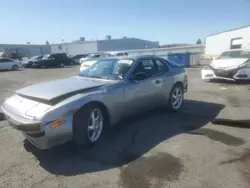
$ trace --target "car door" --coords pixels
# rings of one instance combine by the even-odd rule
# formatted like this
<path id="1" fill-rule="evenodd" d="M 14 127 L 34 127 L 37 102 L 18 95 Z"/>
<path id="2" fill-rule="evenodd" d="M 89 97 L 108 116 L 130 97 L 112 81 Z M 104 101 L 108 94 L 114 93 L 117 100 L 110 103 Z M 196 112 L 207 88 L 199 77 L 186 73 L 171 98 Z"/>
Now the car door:
<path id="1" fill-rule="evenodd" d="M 52 54 L 51 56 L 50 54 L 50 58 L 49 56 L 47 63 L 46 61 L 46 66 L 50 67 L 54 67 L 55 66 L 57 61 L 56 60 L 56 55 Z"/>
<path id="2" fill-rule="evenodd" d="M 58 66 L 59 65 L 59 61 L 60 61 L 59 55 L 55 54 L 53 56 L 52 54 L 51 66 Z"/>
<path id="3" fill-rule="evenodd" d="M 0 59 L 0 70 L 5 70 L 5 65 L 3 59 Z"/>
<path id="4" fill-rule="evenodd" d="M 65 53 L 63 53 L 62 55 L 61 53 L 60 59 L 61 57 L 61 61 L 59 63 L 60 66 L 60 63 L 64 63 L 64 65 L 66 65 L 70 64 L 70 61 Z"/>
<path id="5" fill-rule="evenodd" d="M 161 101 L 160 105 L 166 105 L 167 101 L 168 103 L 168 98 L 170 94 L 172 88 L 174 84 L 173 72 L 171 72 L 171 68 L 168 65 L 166 61 L 160 58 L 155 58 L 154 61 L 157 67 L 158 72 L 157 75 L 159 81 L 160 79 L 161 83 L 161 88 L 160 92 L 158 96 L 160 101 Z"/>
<path id="6" fill-rule="evenodd" d="M 125 88 L 125 111 L 126 115 L 130 115 L 139 114 L 139 113 L 153 109 L 160 105 L 160 101 L 158 98 L 159 94 L 162 89 L 161 88 L 161 81 L 157 76 L 157 68 L 154 62 L 154 58 L 142 58 L 144 59 L 139 59 L 136 63 L 134 69 L 133 69 L 131 74 L 128 78 Z M 147 76 L 142 80 L 138 80 L 134 79 L 135 75 L 140 72 L 145 72 L 143 73 Z"/>

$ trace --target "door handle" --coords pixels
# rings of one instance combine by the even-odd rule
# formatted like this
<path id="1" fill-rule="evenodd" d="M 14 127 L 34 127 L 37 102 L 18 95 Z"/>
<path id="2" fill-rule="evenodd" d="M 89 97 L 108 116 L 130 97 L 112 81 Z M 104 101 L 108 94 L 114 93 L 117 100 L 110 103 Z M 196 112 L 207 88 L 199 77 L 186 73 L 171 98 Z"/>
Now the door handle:
<path id="1" fill-rule="evenodd" d="M 160 80 L 156 80 L 155 83 L 156 84 L 160 84 L 162 82 Z"/>

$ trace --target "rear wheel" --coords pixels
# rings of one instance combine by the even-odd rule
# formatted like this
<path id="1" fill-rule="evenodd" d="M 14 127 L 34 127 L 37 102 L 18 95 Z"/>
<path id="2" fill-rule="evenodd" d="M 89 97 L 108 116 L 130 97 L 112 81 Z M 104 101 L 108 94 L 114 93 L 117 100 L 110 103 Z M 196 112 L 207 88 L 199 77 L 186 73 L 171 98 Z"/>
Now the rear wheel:
<path id="1" fill-rule="evenodd" d="M 100 139 L 103 131 L 104 123 L 104 114 L 102 110 L 99 105 L 95 104 L 91 104 L 81 109 L 74 115 L 73 122 L 73 138 L 76 142 L 76 143 L 80 145 L 91 146 L 95 145 Z"/>
<path id="2" fill-rule="evenodd" d="M 170 93 L 169 98 L 168 105 L 170 110 L 173 111 L 177 111 L 181 108 L 183 101 L 184 96 L 183 89 L 181 85 L 182 84 L 175 84 Z"/>
<path id="3" fill-rule="evenodd" d="M 18 70 L 18 66 L 17 65 L 13 65 L 12 68 L 13 72 L 14 71 Z"/>

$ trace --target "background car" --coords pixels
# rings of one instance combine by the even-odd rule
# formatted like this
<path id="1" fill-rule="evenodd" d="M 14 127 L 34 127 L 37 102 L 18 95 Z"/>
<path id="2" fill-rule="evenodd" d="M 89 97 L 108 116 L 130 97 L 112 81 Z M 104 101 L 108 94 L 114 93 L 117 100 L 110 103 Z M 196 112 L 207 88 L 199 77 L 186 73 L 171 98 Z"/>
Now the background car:
<path id="1" fill-rule="evenodd" d="M 86 61 L 91 60 L 95 60 L 101 58 L 111 57 L 112 55 L 109 53 L 94 53 L 90 54 L 84 58 L 81 58 L 80 60 L 80 64 L 81 64 Z"/>
<path id="2" fill-rule="evenodd" d="M 167 107 L 172 111 L 177 111 L 181 108 L 188 83 L 186 70 L 182 67 L 176 66 L 161 58 L 154 56 L 141 56 L 137 57 L 124 58 L 116 57 L 101 59 L 77 76 L 53 81 L 46 82 L 26 87 L 15 92 L 15 94 L 4 102 L 2 109 L 10 125 L 18 130 L 22 131 L 27 139 L 38 148 L 47 149 L 54 146 L 71 140 L 75 140 L 77 144 L 91 146 L 97 143 L 100 139 L 104 127 L 115 124 L 127 117 L 132 116 L 161 107 Z"/>
<path id="3" fill-rule="evenodd" d="M 69 56 L 69 58 L 72 62 L 72 63 L 76 64 L 80 64 L 80 59 L 83 58 L 87 57 L 89 54 L 76 54 L 78 55 Z"/>
<path id="4" fill-rule="evenodd" d="M 204 67 L 201 71 L 201 73 L 202 79 L 207 81 L 215 79 L 238 80 L 250 80 L 250 50 L 246 49 L 240 49 L 242 50 L 236 49 L 238 50 L 232 50 L 223 52 L 220 56 L 212 61 L 209 66 Z"/>
<path id="5" fill-rule="evenodd" d="M 0 58 L 0 70 L 11 70 L 15 71 L 21 68 L 23 68 L 23 66 L 21 62 L 17 60 L 15 60 L 8 58 Z"/>
<path id="6" fill-rule="evenodd" d="M 128 56 L 128 53 L 126 52 L 109 52 L 111 55 L 116 56 Z"/>
<path id="7" fill-rule="evenodd" d="M 40 68 L 55 67 L 64 67 L 66 65 L 70 65 L 70 61 L 66 54 L 64 53 L 53 53 L 55 54 L 44 55 L 43 58 L 37 61 L 33 62 L 32 67 L 36 68 Z"/>
<path id="8" fill-rule="evenodd" d="M 30 58 L 25 59 L 21 61 L 24 67 L 27 68 L 32 67 L 32 64 L 36 62 L 37 61 L 41 60 L 44 56 L 45 55 L 37 55 L 39 56 L 34 56 Z"/>

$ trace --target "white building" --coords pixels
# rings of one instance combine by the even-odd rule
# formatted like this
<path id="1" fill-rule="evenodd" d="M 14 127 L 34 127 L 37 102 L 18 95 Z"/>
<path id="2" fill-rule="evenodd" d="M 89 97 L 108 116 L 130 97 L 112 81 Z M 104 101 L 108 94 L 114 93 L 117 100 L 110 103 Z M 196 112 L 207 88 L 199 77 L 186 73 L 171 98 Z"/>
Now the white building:
<path id="1" fill-rule="evenodd" d="M 246 48 L 250 49 L 250 25 L 248 26 L 247 26 L 231 30 L 218 33 L 211 35 L 206 37 L 205 42 L 205 53 L 207 54 L 218 55 L 222 53 L 224 51 L 232 49 L 239 49 Z"/>
<path id="2" fill-rule="evenodd" d="M 29 57 L 37 55 L 47 54 L 51 53 L 51 49 L 50 45 L 43 45 L 25 44 L 0 44 L 0 52 L 4 52 L 17 53 L 21 54 L 23 56 L 27 56 Z"/>

